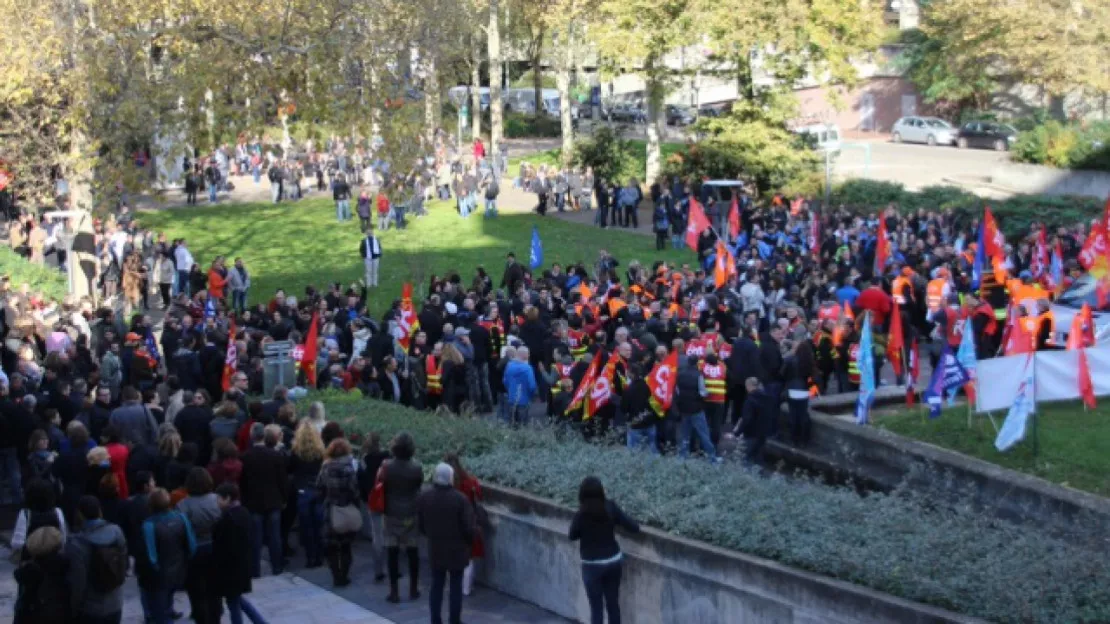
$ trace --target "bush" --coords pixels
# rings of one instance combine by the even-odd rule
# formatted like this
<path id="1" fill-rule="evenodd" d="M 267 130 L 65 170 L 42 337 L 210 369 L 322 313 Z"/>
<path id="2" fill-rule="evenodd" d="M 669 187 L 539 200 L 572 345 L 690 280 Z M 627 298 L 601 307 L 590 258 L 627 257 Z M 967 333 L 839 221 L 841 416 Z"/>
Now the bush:
<path id="1" fill-rule="evenodd" d="M 1086 547 L 1051 537 L 1034 528 L 1012 525 L 974 512 L 969 504 L 948 509 L 906 493 L 857 495 L 852 489 L 823 486 L 803 478 L 761 477 L 735 465 L 715 466 L 703 461 L 684 461 L 587 443 L 576 436 L 562 439 L 547 430 L 511 430 L 483 421 L 419 413 L 393 405 L 342 395 L 325 395 L 329 418 L 356 432 L 378 431 L 385 441 L 403 429 L 414 435 L 418 457 L 427 472 L 449 451 L 462 451 L 465 466 L 483 480 L 544 496 L 574 507 L 578 483 L 590 473 L 601 477 L 608 493 L 635 517 L 649 525 L 684 536 L 866 586 L 901 597 L 1000 622 L 1110 622 L 1110 563 L 1099 544 Z"/>
<path id="2" fill-rule="evenodd" d="M 546 138 L 561 137 L 561 129 L 560 120 L 552 118 L 546 115 L 535 116 L 518 113 L 507 113 L 504 117 L 504 133 L 507 138 L 537 137 Z"/>
<path id="3" fill-rule="evenodd" d="M 1025 235 L 1033 223 L 1044 223 L 1051 228 L 1062 226 L 1072 227 L 1077 223 L 1100 217 L 1103 207 L 1100 201 L 1092 198 L 1073 196 L 1021 195 L 1002 200 L 987 200 L 954 186 L 931 186 L 916 192 L 906 190 L 901 184 L 881 181 L 852 180 L 835 186 L 831 198 L 833 206 L 844 206 L 853 210 L 874 212 L 893 202 L 902 212 L 913 212 L 920 209 L 944 211 L 953 214 L 958 223 L 966 224 L 981 215 L 984 206 L 989 206 L 1007 236 Z"/>
<path id="4" fill-rule="evenodd" d="M 805 146 L 800 138 L 784 129 L 759 122 L 743 122 L 729 121 L 728 132 L 717 129 L 717 133 L 673 155 L 665 161 L 664 170 L 665 174 L 685 177 L 719 179 L 735 179 L 738 175 L 754 184 L 763 192 L 781 188 L 806 177 L 817 170 L 818 154 Z M 722 118 L 708 120 L 707 124 L 723 124 Z"/>
<path id="5" fill-rule="evenodd" d="M 1065 168 L 1110 171 L 1110 122 L 1100 122 L 1083 125 L 1066 124 L 1051 120 L 1035 126 L 1019 135 L 1012 148 L 1012 158 L 1016 161 Z"/>
<path id="6" fill-rule="evenodd" d="M 588 138 L 582 139 L 575 144 L 575 151 L 572 159 L 575 166 L 592 168 L 596 178 L 623 181 L 631 177 L 642 178 L 646 170 L 646 148 L 641 145 L 638 152 L 634 143 L 623 138 L 621 131 L 601 126 Z"/>
<path id="7" fill-rule="evenodd" d="M 12 288 L 18 290 L 24 282 L 29 285 L 31 292 L 41 292 L 51 300 L 60 301 L 68 293 L 68 285 L 66 277 L 60 272 L 52 268 L 32 263 L 24 259 L 14 252 L 6 244 L 0 247 L 0 276 L 6 276 L 10 278 Z"/>

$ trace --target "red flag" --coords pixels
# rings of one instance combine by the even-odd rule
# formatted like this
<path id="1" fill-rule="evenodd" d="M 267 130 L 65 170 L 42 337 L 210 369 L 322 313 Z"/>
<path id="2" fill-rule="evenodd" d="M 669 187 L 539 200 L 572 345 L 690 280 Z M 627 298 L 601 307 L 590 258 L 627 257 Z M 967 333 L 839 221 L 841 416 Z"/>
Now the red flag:
<path id="1" fill-rule="evenodd" d="M 411 283 L 405 283 L 402 288 L 400 315 L 398 319 L 398 324 L 404 335 L 398 340 L 402 346 L 407 352 L 411 337 L 415 334 L 419 327 L 419 322 L 413 306 L 412 297 L 412 287 Z"/>
<path id="2" fill-rule="evenodd" d="M 1079 312 L 1074 315 L 1067 339 L 1066 348 L 1070 350 L 1080 349 L 1095 345 L 1094 329 L 1092 319 L 1091 310 L 1088 304 L 1084 304 Z"/>
<path id="3" fill-rule="evenodd" d="M 730 208 L 729 219 L 729 232 L 730 238 L 734 241 L 738 238 L 741 228 L 741 220 L 738 200 L 734 192 Z"/>
<path id="4" fill-rule="evenodd" d="M 586 399 L 586 407 L 583 416 L 583 420 L 587 420 L 593 417 L 601 407 L 605 406 L 611 401 L 612 393 L 612 385 L 615 374 L 615 366 L 617 358 L 615 353 L 609 360 L 601 373 L 594 382 Z"/>
<path id="5" fill-rule="evenodd" d="M 689 204 L 689 213 L 685 237 L 685 241 L 688 247 L 696 252 L 698 239 L 703 232 L 710 227 L 710 223 L 704 212 L 704 210 L 698 201 L 691 196 Z"/>
<path id="6" fill-rule="evenodd" d="M 887 237 L 886 219 L 880 214 L 880 219 L 877 237 L 874 266 L 873 271 L 874 275 L 878 276 L 882 275 L 891 254 L 890 249 L 890 243 Z"/>
<path id="7" fill-rule="evenodd" d="M 1009 317 L 1003 339 L 1004 353 L 1006 356 L 1033 352 L 1033 336 L 1026 330 L 1023 319 L 1016 316 L 1015 308 L 1011 306 L 1008 313 Z"/>
<path id="8" fill-rule="evenodd" d="M 1085 349 L 1079 349 L 1078 379 L 1078 387 L 1084 404 L 1087 409 L 1092 410 L 1097 407 L 1089 366 L 1087 355 Z"/>
<path id="9" fill-rule="evenodd" d="M 1048 271 L 1050 260 L 1050 256 L 1047 243 L 1045 227 L 1042 225 L 1039 231 L 1030 262 L 1030 271 L 1035 279 L 1040 279 L 1049 272 Z"/>
<path id="10" fill-rule="evenodd" d="M 317 344 L 318 336 L 319 312 L 314 312 L 304 343 L 303 350 L 300 361 L 301 363 L 301 368 L 304 372 L 306 381 L 309 386 L 315 387 L 317 382 L 317 375 L 316 364 L 318 348 Z"/>
<path id="11" fill-rule="evenodd" d="M 996 281 L 1003 284 L 1006 280 L 1007 272 L 1004 266 L 1005 260 L 1005 239 L 989 207 L 985 207 L 983 220 L 984 234 L 985 255 L 991 259 Z"/>
<path id="12" fill-rule="evenodd" d="M 914 404 L 915 390 L 915 384 L 919 376 L 920 366 L 919 349 L 917 340 L 915 336 L 908 354 L 909 362 L 909 373 L 907 377 L 906 394 L 906 404 L 911 407 Z"/>
<path id="13" fill-rule="evenodd" d="M 656 413 L 662 418 L 672 403 L 674 395 L 677 377 L 678 353 L 672 350 L 665 358 L 654 366 L 647 380 L 651 394 L 649 402 Z"/>
<path id="14" fill-rule="evenodd" d="M 590 364 L 573 397 L 572 400 L 565 413 L 566 415 L 582 406 L 587 394 L 597 377 L 600 358 L 596 356 Z"/>
<path id="15" fill-rule="evenodd" d="M 231 378 L 234 374 L 236 370 L 238 362 L 236 339 L 237 330 L 233 319 L 229 326 L 228 343 L 225 358 L 225 362 L 222 380 L 222 388 L 225 393 L 231 388 Z"/>
<path id="16" fill-rule="evenodd" d="M 905 344 L 899 303 L 894 302 L 889 331 L 887 347 L 887 357 L 890 361 L 897 376 L 902 376 L 902 357 Z"/>
<path id="17" fill-rule="evenodd" d="M 1107 243 L 1106 231 L 1104 225 L 1100 223 L 1096 223 L 1091 226 L 1091 230 L 1078 256 L 1079 263 L 1085 268 L 1089 270 L 1097 264 L 1100 259 L 1106 257 L 1110 247 Z"/>
<path id="18" fill-rule="evenodd" d="M 816 261 L 820 261 L 821 249 L 821 226 L 819 217 L 815 212 L 811 212 L 810 237 L 809 243 L 812 256 Z"/>
<path id="19" fill-rule="evenodd" d="M 729 277 L 737 275 L 735 259 L 722 240 L 718 239 L 716 246 L 716 259 L 714 269 L 714 279 L 716 288 L 721 288 L 727 284 Z"/>

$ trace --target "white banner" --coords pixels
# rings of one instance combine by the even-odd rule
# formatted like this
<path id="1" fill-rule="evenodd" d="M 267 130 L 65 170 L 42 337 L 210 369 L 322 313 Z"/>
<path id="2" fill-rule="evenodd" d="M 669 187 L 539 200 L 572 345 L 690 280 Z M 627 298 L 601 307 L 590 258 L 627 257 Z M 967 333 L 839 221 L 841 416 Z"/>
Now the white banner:
<path id="1" fill-rule="evenodd" d="M 978 361 L 976 385 L 976 412 L 1008 410 L 1017 396 L 1027 354 Z M 1034 357 L 1035 373 L 1035 402 L 1074 400 L 1080 398 L 1078 379 L 1078 353 L 1074 351 L 1038 351 Z M 1110 345 L 1105 344 L 1086 349 L 1094 391 L 1097 397 L 1110 395 Z"/>

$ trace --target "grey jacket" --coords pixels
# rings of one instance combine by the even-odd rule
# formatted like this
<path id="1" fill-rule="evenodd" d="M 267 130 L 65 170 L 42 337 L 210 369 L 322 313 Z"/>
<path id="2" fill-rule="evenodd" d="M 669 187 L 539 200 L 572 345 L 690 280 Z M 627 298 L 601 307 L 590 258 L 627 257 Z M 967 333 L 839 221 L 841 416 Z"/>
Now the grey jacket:
<path id="1" fill-rule="evenodd" d="M 112 412 L 109 419 L 109 424 L 115 426 L 121 434 L 122 440 L 131 442 L 135 444 L 155 444 L 157 440 L 158 425 L 148 408 L 139 403 L 123 404 Z"/>
<path id="2" fill-rule="evenodd" d="M 228 271 L 228 288 L 232 291 L 245 291 L 249 289 L 251 285 L 250 272 L 244 268 L 241 275 L 237 267 L 231 266 Z"/>
<path id="3" fill-rule="evenodd" d="M 126 540 L 120 527 L 103 520 L 87 521 L 82 532 L 66 543 L 67 554 L 70 559 L 69 580 L 72 610 L 72 614 L 96 617 L 103 617 L 121 612 L 123 599 L 121 587 L 106 593 L 102 593 L 93 588 L 89 583 L 90 568 L 93 554 L 92 550 L 93 546 L 109 546 L 114 545 L 127 552 Z"/>
<path id="4" fill-rule="evenodd" d="M 221 518 L 221 512 L 214 492 L 200 496 L 189 496 L 179 502 L 176 509 L 188 519 L 192 527 L 196 541 L 198 545 L 212 543 L 212 532 L 216 522 Z"/>

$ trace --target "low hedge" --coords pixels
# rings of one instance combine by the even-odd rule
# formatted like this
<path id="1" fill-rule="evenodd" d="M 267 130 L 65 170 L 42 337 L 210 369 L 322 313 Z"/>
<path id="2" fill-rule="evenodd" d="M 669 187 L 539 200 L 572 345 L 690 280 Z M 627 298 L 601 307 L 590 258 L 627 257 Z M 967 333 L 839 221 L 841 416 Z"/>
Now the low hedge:
<path id="1" fill-rule="evenodd" d="M 555 138 L 561 136 L 561 120 L 545 115 L 534 116 L 529 114 L 513 113 L 507 113 L 504 117 L 504 133 L 506 138 Z"/>
<path id="2" fill-rule="evenodd" d="M 1017 161 L 1063 168 L 1110 171 L 1110 122 L 1097 122 L 1086 124 L 1066 124 L 1053 120 L 1049 120 L 1021 133 L 1012 148 L 1012 158 Z"/>
<path id="3" fill-rule="evenodd" d="M 608 493 L 636 518 L 660 529 L 858 584 L 912 600 L 995 621 L 1009 623 L 1110 622 L 1110 562 L 1104 544 L 1078 545 L 1075 540 L 1064 541 L 972 511 L 971 504 L 957 508 L 938 507 L 909 493 L 857 495 L 852 489 L 823 486 L 803 478 L 761 477 L 733 465 L 715 466 L 703 461 L 684 461 L 587 443 L 576 437 L 561 439 L 546 430 L 513 431 L 485 421 L 433 415 L 346 395 L 325 395 L 329 418 L 360 434 L 377 430 L 386 440 L 403 429 L 414 435 L 418 458 L 427 470 L 448 451 L 461 451 L 467 468 L 482 480 L 527 491 L 573 507 L 580 479 L 591 474 L 602 477 Z"/>
<path id="4" fill-rule="evenodd" d="M 832 205 L 865 210 L 876 211 L 893 202 L 902 212 L 914 212 L 920 209 L 949 211 L 960 221 L 967 223 L 981 215 L 984 206 L 989 206 L 998 219 L 1005 234 L 1010 236 L 1028 233 L 1030 225 L 1035 222 L 1045 222 L 1051 229 L 1060 226 L 1072 227 L 1081 222 L 1101 217 L 1103 209 L 1102 201 L 1092 198 L 1073 196 L 1019 195 L 1003 200 L 987 200 L 957 187 L 941 185 L 927 187 L 919 191 L 908 191 L 900 183 L 866 180 L 850 180 L 834 187 L 831 199 Z"/>
<path id="5" fill-rule="evenodd" d="M 67 280 L 64 274 L 53 268 L 29 262 L 11 250 L 6 244 L 0 247 L 0 276 L 6 276 L 10 278 L 12 288 L 18 290 L 24 283 L 29 284 L 31 292 L 41 292 L 50 299 L 60 301 L 68 292 Z"/>

